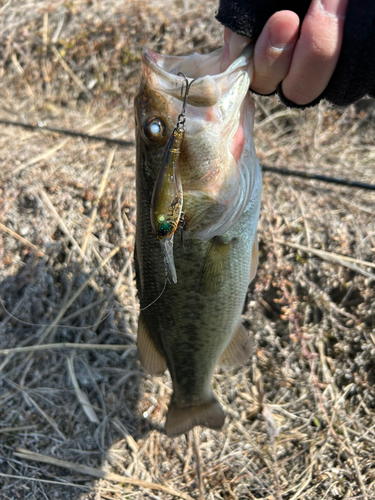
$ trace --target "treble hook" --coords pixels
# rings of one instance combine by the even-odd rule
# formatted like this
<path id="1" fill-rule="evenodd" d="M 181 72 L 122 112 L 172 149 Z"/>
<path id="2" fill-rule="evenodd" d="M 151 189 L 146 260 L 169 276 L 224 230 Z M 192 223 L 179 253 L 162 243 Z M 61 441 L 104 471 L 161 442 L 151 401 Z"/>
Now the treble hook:
<path id="1" fill-rule="evenodd" d="M 182 76 L 185 80 L 182 85 L 181 90 L 181 96 L 183 95 L 184 87 L 185 89 L 185 93 L 184 95 L 182 111 L 178 117 L 177 123 L 177 127 L 179 130 L 183 130 L 186 119 L 185 114 L 186 107 L 188 95 L 192 84 L 196 79 L 193 79 L 189 84 L 188 79 L 184 73 L 180 72 L 179 71 L 178 76 Z"/>

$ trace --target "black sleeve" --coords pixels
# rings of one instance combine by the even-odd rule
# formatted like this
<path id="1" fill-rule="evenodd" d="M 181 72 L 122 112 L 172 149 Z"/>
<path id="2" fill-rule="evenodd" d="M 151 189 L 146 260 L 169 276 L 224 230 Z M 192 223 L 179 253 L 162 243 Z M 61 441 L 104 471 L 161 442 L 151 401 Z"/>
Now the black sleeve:
<path id="1" fill-rule="evenodd" d="M 375 0 L 349 0 L 345 22 L 343 44 L 339 60 L 334 73 L 327 87 L 318 99 L 314 100 L 310 105 L 315 105 L 323 98 L 334 104 L 341 106 L 346 106 L 367 95 L 375 97 Z M 270 16 L 278 10 L 292 10 L 298 14 L 302 22 L 311 0 L 302 0 L 298 1 L 288 0 L 221 0 L 216 18 L 234 32 L 256 39 Z M 287 100 L 282 94 L 280 84 L 279 89 L 279 96 L 284 103 L 292 107 L 301 107 Z"/>
<path id="2" fill-rule="evenodd" d="M 280 10 L 290 10 L 298 14 L 302 21 L 308 9 L 311 0 L 220 0 L 219 8 L 216 17 L 218 21 L 236 33 L 255 39 L 259 36 L 265 24 L 271 15 Z"/>

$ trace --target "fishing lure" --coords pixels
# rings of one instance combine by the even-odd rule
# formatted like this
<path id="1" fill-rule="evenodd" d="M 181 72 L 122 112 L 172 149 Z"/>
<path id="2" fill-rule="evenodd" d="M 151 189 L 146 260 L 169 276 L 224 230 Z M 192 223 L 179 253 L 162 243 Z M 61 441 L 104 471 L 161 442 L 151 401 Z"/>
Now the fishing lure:
<path id="1" fill-rule="evenodd" d="M 176 126 L 172 132 L 154 188 L 151 203 L 151 207 L 150 211 L 152 228 L 161 244 L 166 270 L 170 275 L 173 282 L 177 284 L 177 277 L 173 255 L 173 246 L 174 234 L 178 227 L 183 228 L 184 224 L 184 213 L 182 212 L 183 202 L 183 193 L 180 172 L 180 156 L 185 129 L 185 123 L 186 119 L 185 114 L 187 99 L 190 88 L 194 80 L 189 83 L 187 77 L 182 73 L 177 73 L 185 78 L 181 90 L 181 96 L 185 88 L 182 111 L 178 117 Z"/>

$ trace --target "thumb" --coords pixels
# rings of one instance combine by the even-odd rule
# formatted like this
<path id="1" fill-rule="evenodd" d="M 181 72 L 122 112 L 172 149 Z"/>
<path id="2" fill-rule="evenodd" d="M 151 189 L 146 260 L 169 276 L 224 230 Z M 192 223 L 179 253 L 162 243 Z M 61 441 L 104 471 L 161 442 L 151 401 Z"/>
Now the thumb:
<path id="1" fill-rule="evenodd" d="M 225 27 L 224 32 L 224 45 L 222 57 L 221 59 L 220 70 L 222 72 L 226 70 L 232 62 L 236 60 L 242 52 L 245 47 L 251 43 L 252 39 L 242 35 L 237 34 L 230 30 L 229 28 Z"/>

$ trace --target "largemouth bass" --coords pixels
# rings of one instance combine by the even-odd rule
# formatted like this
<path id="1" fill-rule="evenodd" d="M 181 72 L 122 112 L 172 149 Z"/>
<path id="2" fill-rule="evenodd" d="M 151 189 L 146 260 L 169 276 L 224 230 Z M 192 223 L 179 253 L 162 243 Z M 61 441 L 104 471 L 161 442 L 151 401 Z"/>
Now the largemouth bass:
<path id="1" fill-rule="evenodd" d="M 135 110 L 137 159 L 136 172 L 137 214 L 135 256 L 137 286 L 141 309 L 138 328 L 138 352 L 142 367 L 152 375 L 161 375 L 168 367 L 173 383 L 173 391 L 166 422 L 166 434 L 173 436 L 186 432 L 198 424 L 219 430 L 224 424 L 224 413 L 212 390 L 211 381 L 215 366 L 242 363 L 249 358 L 250 344 L 248 334 L 241 322 L 241 314 L 249 284 L 256 274 L 258 251 L 256 234 L 261 196 L 261 171 L 255 152 L 252 135 L 254 111 L 248 92 L 252 65 L 252 46 L 248 46 L 237 60 L 225 72 L 219 72 L 222 48 L 210 54 L 181 57 L 163 56 L 146 49 L 142 58 L 143 76 L 139 92 L 135 99 Z M 178 199 L 182 202 L 184 246 L 179 243 L 180 229 L 176 230 L 172 249 L 175 273 L 171 280 L 150 211 L 151 206 L 160 206 L 155 201 L 156 182 L 161 182 L 160 170 L 167 154 L 166 150 L 174 132 L 184 97 L 183 86 L 184 78 L 177 73 L 183 73 L 191 84 L 187 98 L 183 139 L 179 142 L 178 173 L 182 192 Z"/>

